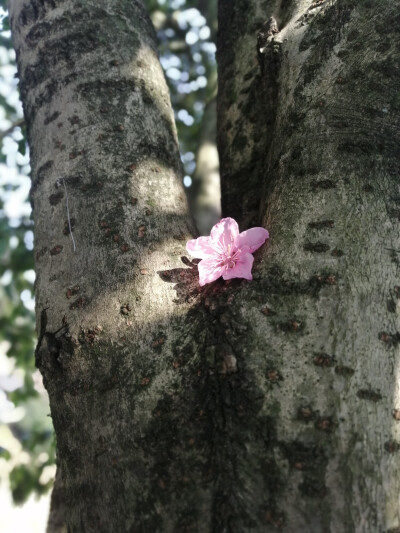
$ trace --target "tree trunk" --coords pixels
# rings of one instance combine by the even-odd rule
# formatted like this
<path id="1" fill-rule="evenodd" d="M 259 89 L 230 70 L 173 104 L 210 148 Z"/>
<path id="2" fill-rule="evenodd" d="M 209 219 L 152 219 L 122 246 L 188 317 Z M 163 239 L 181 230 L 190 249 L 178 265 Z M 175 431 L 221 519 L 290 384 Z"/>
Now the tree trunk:
<path id="1" fill-rule="evenodd" d="M 199 290 L 195 265 L 179 266 L 185 242 L 193 230 L 186 211 L 174 124 L 163 77 L 156 55 L 153 31 L 140 0 L 81 2 L 48 0 L 13 0 L 11 18 L 30 145 L 35 226 L 36 296 L 39 341 L 35 356 L 50 396 L 69 532 L 272 532 L 359 532 L 396 531 L 400 526 L 399 492 L 400 402 L 398 384 L 398 243 L 399 205 L 398 100 L 399 17 L 394 3 L 381 0 L 337 2 L 220 0 L 218 58 L 220 73 L 218 114 L 223 214 L 236 217 L 244 229 L 260 219 L 271 232 L 270 244 L 255 255 L 254 280 L 217 281 Z M 264 53 L 256 53 L 257 31 L 274 14 L 280 32 L 260 39 Z M 70 227 L 77 247 L 74 253 Z"/>
<path id="2" fill-rule="evenodd" d="M 196 156 L 196 168 L 193 178 L 193 182 L 191 187 L 188 192 L 189 207 L 199 231 L 200 235 L 209 235 L 211 229 L 221 218 L 221 214 L 219 164 L 218 153 L 216 143 L 216 97 L 210 100 L 205 107 L 198 140 L 198 146 Z"/>
<path id="3" fill-rule="evenodd" d="M 259 256 L 257 279 L 235 298 L 241 318 L 248 320 L 246 365 L 253 369 L 262 402 L 260 412 L 271 421 L 270 462 L 263 470 L 260 451 L 252 443 L 254 467 L 274 489 L 260 497 L 247 480 L 246 487 L 254 505 L 270 526 L 254 525 L 254 531 L 268 531 L 273 525 L 289 532 L 358 532 L 397 531 L 400 526 L 399 483 L 399 405 L 399 252 L 399 64 L 400 48 L 398 7 L 387 1 L 268 2 L 266 11 L 261 12 L 260 2 L 219 1 L 219 130 L 223 208 L 225 214 L 235 212 L 243 221 L 257 204 L 256 200 L 262 191 L 261 217 L 271 234 L 270 247 Z M 264 54 L 257 54 L 255 33 L 272 14 L 277 18 L 279 32 L 269 37 Z"/>

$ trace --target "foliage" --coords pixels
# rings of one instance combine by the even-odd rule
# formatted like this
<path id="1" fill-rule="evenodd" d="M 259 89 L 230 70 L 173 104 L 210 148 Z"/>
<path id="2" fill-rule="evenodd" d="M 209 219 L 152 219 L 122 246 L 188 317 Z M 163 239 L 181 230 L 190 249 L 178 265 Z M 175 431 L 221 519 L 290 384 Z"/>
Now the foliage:
<path id="1" fill-rule="evenodd" d="M 44 475 L 45 469 L 55 462 L 55 449 L 50 418 L 45 416 L 48 411 L 47 399 L 40 386 L 34 362 L 34 351 L 35 341 L 33 303 L 33 231 L 28 200 L 29 153 L 23 126 L 14 129 L 0 139 L 0 358 L 7 356 L 18 370 L 0 378 L 0 426 L 3 421 L 2 406 L 24 407 L 25 417 L 8 425 L 13 435 L 29 455 L 29 463 L 19 463 L 13 453 L 0 443 L 0 459 L 12 462 L 14 466 L 10 473 L 10 485 L 15 503 L 23 503 L 32 491 L 42 495 L 52 484 Z M 158 34 L 161 60 L 169 86 L 181 145 L 182 159 L 187 177 L 192 175 L 195 169 L 196 144 L 205 104 L 216 92 L 216 71 L 214 38 L 216 30 L 216 3 L 212 0 L 146 0 L 146 4 Z M 5 0 L 0 0 L 0 72 L 4 81 L 0 85 L 0 134 L 22 118 L 22 109 L 16 97 L 17 81 L 13 76 L 16 70 L 14 52 L 12 47 Z"/>

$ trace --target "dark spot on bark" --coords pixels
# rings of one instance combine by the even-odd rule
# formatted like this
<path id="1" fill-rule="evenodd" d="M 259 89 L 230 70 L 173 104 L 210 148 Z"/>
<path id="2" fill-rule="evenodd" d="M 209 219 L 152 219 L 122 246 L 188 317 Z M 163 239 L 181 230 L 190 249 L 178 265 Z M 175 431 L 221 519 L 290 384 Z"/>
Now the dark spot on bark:
<path id="1" fill-rule="evenodd" d="M 280 294 L 284 295 L 295 294 L 308 294 L 317 297 L 322 287 L 326 285 L 334 285 L 337 280 L 337 275 L 330 272 L 323 273 L 319 273 L 304 281 L 292 279 L 285 273 L 277 265 L 273 265 L 268 271 L 258 282 L 265 294 Z"/>
<path id="2" fill-rule="evenodd" d="M 144 225 L 140 225 L 142 226 L 139 226 L 137 235 L 138 235 L 139 238 L 143 238 L 145 235 L 146 231 L 146 227 Z"/>
<path id="3" fill-rule="evenodd" d="M 175 240 L 182 241 L 186 240 L 187 236 L 185 235 L 187 234 L 181 233 L 177 235 L 173 235 L 173 237 Z"/>
<path id="4" fill-rule="evenodd" d="M 268 369 L 266 373 L 267 380 L 271 383 L 276 384 L 283 380 L 283 378 L 281 374 L 275 369 Z"/>
<path id="5" fill-rule="evenodd" d="M 310 285 L 322 286 L 325 285 L 332 285 L 336 284 L 336 275 L 334 274 L 326 274 L 324 275 L 320 274 L 316 274 L 318 275 L 312 277 L 310 280 Z"/>
<path id="6" fill-rule="evenodd" d="M 379 391 L 374 391 L 370 389 L 361 389 L 357 391 L 357 394 L 358 398 L 371 401 L 375 403 L 382 399 L 382 396 Z"/>
<path id="7" fill-rule="evenodd" d="M 152 345 L 153 350 L 157 353 L 161 353 L 162 349 L 167 337 L 166 336 L 164 333 L 161 332 L 153 338 Z"/>
<path id="8" fill-rule="evenodd" d="M 62 199 L 64 195 L 63 191 L 58 191 L 58 192 L 51 194 L 49 198 L 49 201 L 52 206 L 57 205 Z"/>
<path id="9" fill-rule="evenodd" d="M 93 328 L 87 329 L 85 329 L 81 328 L 78 338 L 78 340 L 80 344 L 84 344 L 93 345 L 95 342 L 98 335 L 103 331 L 103 327 L 99 325 L 98 325 Z"/>
<path id="10" fill-rule="evenodd" d="M 69 153 L 69 159 L 72 160 L 79 156 L 80 156 L 84 155 L 85 151 L 84 150 L 80 150 L 74 149 L 73 151 Z"/>
<path id="11" fill-rule="evenodd" d="M 326 487 L 323 479 L 316 479 L 314 475 L 313 477 L 306 477 L 304 481 L 299 486 L 299 490 L 304 496 L 321 498 L 325 497 L 328 491 Z"/>
<path id="12" fill-rule="evenodd" d="M 297 419 L 306 422 L 314 421 L 317 415 L 316 412 L 312 410 L 311 406 L 303 406 L 298 408 L 297 415 Z"/>
<path id="13" fill-rule="evenodd" d="M 37 251 L 36 255 L 36 259 L 40 259 L 41 258 L 45 255 L 48 250 L 48 248 L 47 247 L 43 247 L 38 251 Z"/>
<path id="14" fill-rule="evenodd" d="M 311 184 L 312 189 L 331 189 L 336 188 L 336 183 L 331 180 L 320 180 L 316 181 L 312 181 Z"/>
<path id="15" fill-rule="evenodd" d="M 84 297 L 82 296 L 80 297 L 72 303 L 71 303 L 69 307 L 71 310 L 80 309 L 81 309 L 87 306 L 88 302 L 88 300 Z"/>
<path id="16" fill-rule="evenodd" d="M 314 365 L 322 367 L 331 367 L 335 364 L 335 360 L 334 356 L 329 355 L 325 353 L 316 353 L 314 356 L 313 361 Z"/>
<path id="17" fill-rule="evenodd" d="M 125 304 L 120 307 L 120 313 L 125 316 L 130 314 L 131 310 L 131 306 L 129 304 Z"/>
<path id="18" fill-rule="evenodd" d="M 347 366 L 341 365 L 339 365 L 335 367 L 335 373 L 342 376 L 346 377 L 350 377 L 355 374 L 355 370 Z"/>
<path id="19" fill-rule="evenodd" d="M 393 299 L 392 300 L 391 298 L 387 300 L 387 308 L 388 312 L 393 313 L 397 312 L 396 311 L 396 304 Z"/>
<path id="20" fill-rule="evenodd" d="M 61 141 L 57 140 L 55 141 L 54 142 L 54 147 L 61 150 L 62 152 L 65 149 L 65 145 L 64 144 L 63 145 Z"/>
<path id="21" fill-rule="evenodd" d="M 316 420 L 315 424 L 315 428 L 322 431 L 329 433 L 333 432 L 336 428 L 337 424 L 333 417 L 329 416 L 330 417 L 320 417 Z"/>
<path id="22" fill-rule="evenodd" d="M 314 253 L 323 253 L 329 250 L 329 245 L 328 245 L 319 241 L 315 243 L 307 242 L 306 242 L 303 247 L 305 251 L 308 251 Z"/>
<path id="23" fill-rule="evenodd" d="M 51 114 L 51 115 L 46 117 L 44 121 L 44 125 L 47 125 L 57 119 L 61 114 L 61 113 L 57 111 Z"/>
<path id="24" fill-rule="evenodd" d="M 332 220 L 321 220 L 323 221 L 310 222 L 307 226 L 311 229 L 316 229 L 318 230 L 326 228 L 333 228 L 334 226 L 334 221 Z"/>
<path id="25" fill-rule="evenodd" d="M 57 255 L 63 250 L 63 246 L 61 245 L 55 245 L 50 251 L 50 253 L 52 256 Z"/>
<path id="26" fill-rule="evenodd" d="M 337 51 L 337 56 L 342 59 L 343 59 L 347 58 L 350 54 L 350 51 L 345 49 L 344 49 Z"/>
<path id="27" fill-rule="evenodd" d="M 68 118 L 69 121 L 71 125 L 79 124 L 80 123 L 80 119 L 77 115 L 73 115 L 73 116 Z"/>
<path id="28" fill-rule="evenodd" d="M 287 321 L 279 323 L 278 324 L 278 329 L 284 332 L 298 332 L 302 330 L 303 328 L 303 323 L 295 319 Z"/>
<path id="29" fill-rule="evenodd" d="M 73 296 L 79 293 L 80 289 L 80 286 L 78 285 L 72 287 L 67 289 L 66 293 L 66 297 L 69 299 Z"/>
<path id="30" fill-rule="evenodd" d="M 388 343 L 390 341 L 391 335 L 386 332 L 380 332 L 378 338 L 383 342 Z"/>
<path id="31" fill-rule="evenodd" d="M 384 447 L 385 451 L 391 454 L 396 452 L 399 451 L 400 447 L 400 443 L 396 442 L 398 441 L 391 440 L 386 442 L 385 441 Z"/>
<path id="32" fill-rule="evenodd" d="M 43 181 L 47 176 L 49 171 L 53 166 L 53 161 L 50 160 L 41 166 L 40 166 L 36 173 L 33 174 L 33 177 L 31 190 L 31 194 L 33 194 L 37 188 Z"/>
<path id="33" fill-rule="evenodd" d="M 123 244 L 120 248 L 121 252 L 125 253 L 129 251 L 129 246 L 127 244 Z"/>
<path id="34" fill-rule="evenodd" d="M 400 340 L 400 333 L 396 332 L 392 334 L 387 332 L 380 332 L 378 336 L 379 340 L 383 342 L 389 346 L 396 346 L 399 344 Z"/>
<path id="35" fill-rule="evenodd" d="M 374 187 L 373 189 L 372 185 L 368 184 L 364 186 L 363 189 L 364 192 L 370 193 L 374 192 Z"/>
<path id="36" fill-rule="evenodd" d="M 261 312 L 266 316 L 272 316 L 276 315 L 276 312 L 269 307 L 270 306 L 266 305 L 261 308 Z"/>
<path id="37" fill-rule="evenodd" d="M 341 257 L 345 254 L 344 253 L 342 250 L 335 248 L 331 253 L 332 256 L 337 257 Z"/>

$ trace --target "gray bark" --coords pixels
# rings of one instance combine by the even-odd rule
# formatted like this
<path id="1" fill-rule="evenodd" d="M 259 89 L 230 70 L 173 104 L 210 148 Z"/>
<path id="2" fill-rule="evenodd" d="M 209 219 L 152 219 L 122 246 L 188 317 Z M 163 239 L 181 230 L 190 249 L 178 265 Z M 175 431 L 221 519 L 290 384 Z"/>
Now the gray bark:
<path id="1" fill-rule="evenodd" d="M 10 3 L 10 13 L 19 71 L 21 93 L 28 130 L 32 171 L 32 197 L 35 225 L 36 294 L 38 345 L 35 357 L 50 396 L 51 412 L 57 437 L 57 454 L 64 487 L 68 531 L 148 531 L 168 513 L 158 511 L 158 494 L 164 473 L 164 446 L 155 423 L 157 412 L 179 388 L 180 373 L 174 366 L 173 346 L 186 345 L 181 339 L 182 326 L 188 306 L 184 292 L 178 296 L 160 272 L 179 266 L 192 230 L 187 211 L 175 127 L 166 85 L 156 52 L 155 34 L 141 1 L 50 2 L 21 0 Z M 67 199 L 76 252 L 73 248 L 66 209 Z"/>
<path id="2" fill-rule="evenodd" d="M 259 460 L 252 471 L 268 479 L 275 475 L 274 491 L 253 499 L 253 505 L 269 524 L 257 524 L 251 531 L 270 531 L 274 524 L 289 532 L 358 532 L 397 531 L 400 526 L 399 475 L 399 330 L 399 66 L 400 48 L 398 7 L 392 2 L 271 2 L 261 3 L 220 1 L 219 72 L 220 76 L 219 127 L 224 214 L 236 211 L 243 222 L 257 192 L 263 191 L 260 214 L 271 234 L 270 245 L 259 254 L 257 280 L 236 298 L 241 320 L 249 323 L 246 365 L 252 369 L 262 399 L 260 413 L 269 418 L 272 433 L 270 466 L 263 471 Z M 273 14 L 281 31 L 270 38 L 258 69 L 256 62 L 254 22 L 259 20 L 259 27 Z M 237 190 L 243 190 L 243 203 L 238 202 Z M 260 107 L 266 112 L 258 117 Z"/>
<path id="3" fill-rule="evenodd" d="M 398 326 L 399 152 L 398 14 L 394 2 L 324 2 L 315 7 L 308 2 L 269 2 L 220 0 L 218 135 L 222 170 L 222 204 L 225 215 L 235 216 L 244 228 L 259 218 L 271 232 L 270 243 L 256 254 L 253 281 L 217 282 L 198 290 L 196 268 L 178 268 L 191 228 L 185 205 L 171 109 L 156 54 L 152 29 L 139 1 L 54 2 L 16 0 L 11 5 L 11 17 L 32 159 L 39 342 L 36 357 L 49 392 L 63 482 L 68 532 L 288 532 L 360 532 L 395 531 L 400 527 L 399 490 L 399 445 Z M 256 45 L 258 28 L 274 14 L 280 30 L 257 63 Z M 65 184 L 77 248 L 74 254 L 68 231 Z"/>

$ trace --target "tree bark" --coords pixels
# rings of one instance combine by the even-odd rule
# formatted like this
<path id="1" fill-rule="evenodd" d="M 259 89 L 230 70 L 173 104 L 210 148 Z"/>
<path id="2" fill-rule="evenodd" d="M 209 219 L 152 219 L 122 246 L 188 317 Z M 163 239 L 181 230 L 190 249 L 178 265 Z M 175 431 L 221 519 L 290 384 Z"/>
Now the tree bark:
<path id="1" fill-rule="evenodd" d="M 237 217 L 243 229 L 260 219 L 271 232 L 270 244 L 255 255 L 254 280 L 218 281 L 199 290 L 195 266 L 185 259 L 188 268 L 179 267 L 186 240 L 193 231 L 181 187 L 181 172 L 171 109 L 156 54 L 153 31 L 140 1 L 94 2 L 15 0 L 10 7 L 31 155 L 35 232 L 37 325 L 39 340 L 36 357 L 50 396 L 69 532 L 289 532 L 393 532 L 400 527 L 399 491 L 400 403 L 398 382 L 399 212 L 398 93 L 399 23 L 394 2 L 335 2 L 220 0 L 218 58 L 220 73 L 218 114 L 223 214 Z M 257 31 L 274 14 L 280 31 L 266 39 L 262 54 L 256 52 Z M 76 253 L 72 245 L 66 208 L 67 198 Z"/>
<path id="2" fill-rule="evenodd" d="M 259 254 L 257 280 L 235 296 L 241 320 L 248 320 L 246 365 L 252 369 L 263 400 L 259 412 L 269 418 L 271 430 L 270 463 L 263 470 L 260 458 L 267 454 L 253 451 L 254 471 L 263 475 L 273 490 L 255 498 L 256 490 L 248 490 L 253 497 L 252 504 L 269 525 L 257 524 L 251 531 L 270 531 L 275 526 L 289 532 L 355 532 L 397 531 L 400 526 L 399 481 L 399 352 L 398 348 L 399 308 L 399 150 L 399 13 L 393 2 L 364 2 L 248 2 L 221 0 L 219 7 L 219 140 L 224 214 L 235 212 L 244 223 L 249 212 L 258 212 L 271 234 L 270 247 Z M 257 32 L 272 14 L 277 19 L 279 32 L 270 36 L 261 58 L 255 49 Z M 263 197 L 258 211 L 257 194 Z"/>
<path id="3" fill-rule="evenodd" d="M 35 225 L 36 295 L 38 343 L 35 357 L 50 396 L 51 412 L 57 437 L 57 455 L 62 474 L 68 531 L 148 531 L 177 518 L 172 509 L 158 510 L 160 497 L 168 490 L 168 451 L 163 442 L 168 434 L 173 448 L 174 431 L 158 412 L 168 409 L 181 379 L 177 363 L 186 344 L 187 328 L 182 326 L 190 306 L 186 301 L 198 276 L 189 269 L 161 273 L 182 265 L 180 258 L 193 231 L 187 211 L 175 126 L 164 77 L 157 57 L 154 30 L 140 1 L 50 2 L 35 0 L 11 2 L 10 11 L 14 43 L 17 52 L 21 94 L 28 131 L 32 172 L 32 197 Z M 177 296 L 170 282 L 181 282 Z"/>

